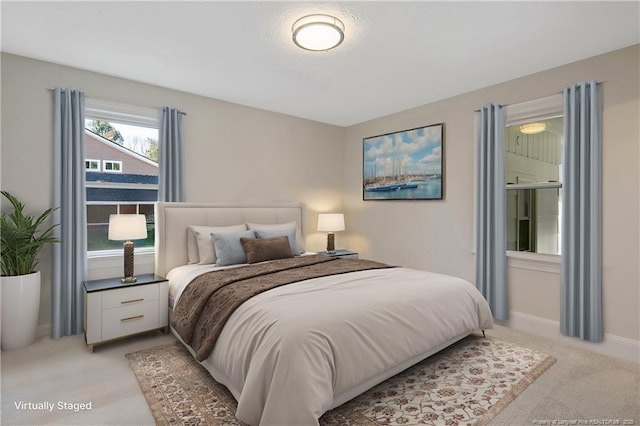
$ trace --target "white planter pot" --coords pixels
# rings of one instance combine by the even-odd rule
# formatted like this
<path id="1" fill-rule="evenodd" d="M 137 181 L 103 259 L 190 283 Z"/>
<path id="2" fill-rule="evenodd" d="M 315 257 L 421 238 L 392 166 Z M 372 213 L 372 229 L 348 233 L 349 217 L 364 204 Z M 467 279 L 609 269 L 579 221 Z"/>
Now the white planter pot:
<path id="1" fill-rule="evenodd" d="M 40 299 L 40 290 L 41 276 L 39 271 L 31 274 L 19 276 L 0 276 L 1 324 L 1 346 L 3 351 L 19 349 L 30 345 L 35 339 L 37 330 Z"/>

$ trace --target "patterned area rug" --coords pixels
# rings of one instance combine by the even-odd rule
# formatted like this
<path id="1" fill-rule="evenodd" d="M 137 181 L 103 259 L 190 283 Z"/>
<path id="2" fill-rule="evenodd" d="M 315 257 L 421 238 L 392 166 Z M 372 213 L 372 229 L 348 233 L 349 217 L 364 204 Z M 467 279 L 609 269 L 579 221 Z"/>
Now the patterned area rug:
<path id="1" fill-rule="evenodd" d="M 485 338 L 472 335 L 376 386 L 354 399 L 322 416 L 319 424 L 326 426 L 363 425 L 485 425 L 556 361 L 553 357 L 489 337 Z M 179 342 L 169 344 L 132 353 L 126 355 L 136 376 L 157 424 L 214 425 L 244 425 L 234 417 L 236 402 L 226 388 L 214 381 Z"/>

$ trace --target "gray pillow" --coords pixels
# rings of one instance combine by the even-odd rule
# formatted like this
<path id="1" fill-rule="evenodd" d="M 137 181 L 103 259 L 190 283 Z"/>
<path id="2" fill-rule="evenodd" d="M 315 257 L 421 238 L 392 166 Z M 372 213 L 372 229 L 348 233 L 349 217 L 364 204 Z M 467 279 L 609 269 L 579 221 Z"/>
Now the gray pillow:
<path id="1" fill-rule="evenodd" d="M 294 220 L 290 222 L 275 224 L 263 224 L 248 222 L 246 224 L 247 228 L 254 231 L 259 230 L 287 230 L 291 228 L 296 229 L 296 250 L 294 250 L 294 254 L 297 253 L 305 253 L 305 248 L 304 241 L 300 227 Z"/>
<path id="2" fill-rule="evenodd" d="M 223 266 L 246 263 L 246 255 L 241 243 L 240 238 L 255 238 L 255 232 L 250 230 L 248 231 L 218 233 L 211 233 L 217 259 L 216 262 L 216 266 Z"/>
<path id="3" fill-rule="evenodd" d="M 280 236 L 278 237 L 255 239 L 241 238 L 240 240 L 246 254 L 247 263 L 255 263 L 270 260 L 288 258 L 292 258 L 293 256 L 289 241 L 286 236 Z"/>
<path id="4" fill-rule="evenodd" d="M 270 238 L 282 236 L 286 236 L 288 239 L 292 254 L 295 256 L 301 255 L 297 245 L 296 240 L 296 227 L 292 227 L 288 229 L 254 229 L 255 234 L 258 239 Z"/>
<path id="5" fill-rule="evenodd" d="M 214 247 L 210 235 L 212 233 L 234 232 L 247 231 L 245 223 L 237 225 L 229 226 L 216 226 L 218 227 L 189 225 L 187 228 L 187 241 L 189 264 L 212 264 L 216 263 L 216 257 Z"/>

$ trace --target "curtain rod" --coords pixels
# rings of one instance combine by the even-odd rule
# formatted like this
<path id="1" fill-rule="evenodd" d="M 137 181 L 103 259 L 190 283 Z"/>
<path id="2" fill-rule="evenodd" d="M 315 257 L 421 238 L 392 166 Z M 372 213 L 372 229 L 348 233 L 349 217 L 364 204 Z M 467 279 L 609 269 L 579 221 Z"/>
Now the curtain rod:
<path id="1" fill-rule="evenodd" d="M 51 91 L 55 91 L 57 89 L 53 88 L 49 88 L 45 90 Z M 187 113 L 182 111 L 180 111 L 180 115 L 181 114 L 185 116 L 187 116 Z M 161 107 L 155 107 L 158 108 L 163 108 Z M 152 106 L 151 108 L 153 108 Z"/>
<path id="2" fill-rule="evenodd" d="M 550 95 L 547 96 L 550 96 L 559 95 L 563 94 L 562 90 L 561 92 L 557 92 Z M 503 104 L 502 103 L 501 107 L 506 107 L 516 104 Z M 481 112 L 481 109 L 477 109 L 473 111 L 476 112 Z M 521 103 L 523 102 L 518 102 L 517 104 Z M 522 101 L 525 102 L 530 102 L 528 101 Z M 534 98 L 533 100 L 535 100 Z"/>
<path id="3" fill-rule="evenodd" d="M 556 95 L 560 94 L 563 94 L 564 92 L 565 91 L 562 91 L 554 93 L 551 95 L 547 95 L 550 96 Z M 596 84 L 603 84 L 607 81 L 596 81 Z M 513 104 L 505 104 L 500 106 L 505 107 L 512 105 Z M 480 108 L 473 111 L 476 112 L 481 112 Z M 523 101 L 526 102 L 528 101 Z"/>

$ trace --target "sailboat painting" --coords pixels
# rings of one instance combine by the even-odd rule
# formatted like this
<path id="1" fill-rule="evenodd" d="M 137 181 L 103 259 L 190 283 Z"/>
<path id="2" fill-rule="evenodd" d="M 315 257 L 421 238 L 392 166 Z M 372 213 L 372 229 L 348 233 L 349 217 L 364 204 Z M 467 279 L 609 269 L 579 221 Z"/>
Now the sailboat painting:
<path id="1" fill-rule="evenodd" d="M 363 139 L 363 200 L 441 200 L 444 196 L 444 175 L 443 171 L 444 139 L 444 123 L 440 123 L 408 130 L 369 137 Z"/>

